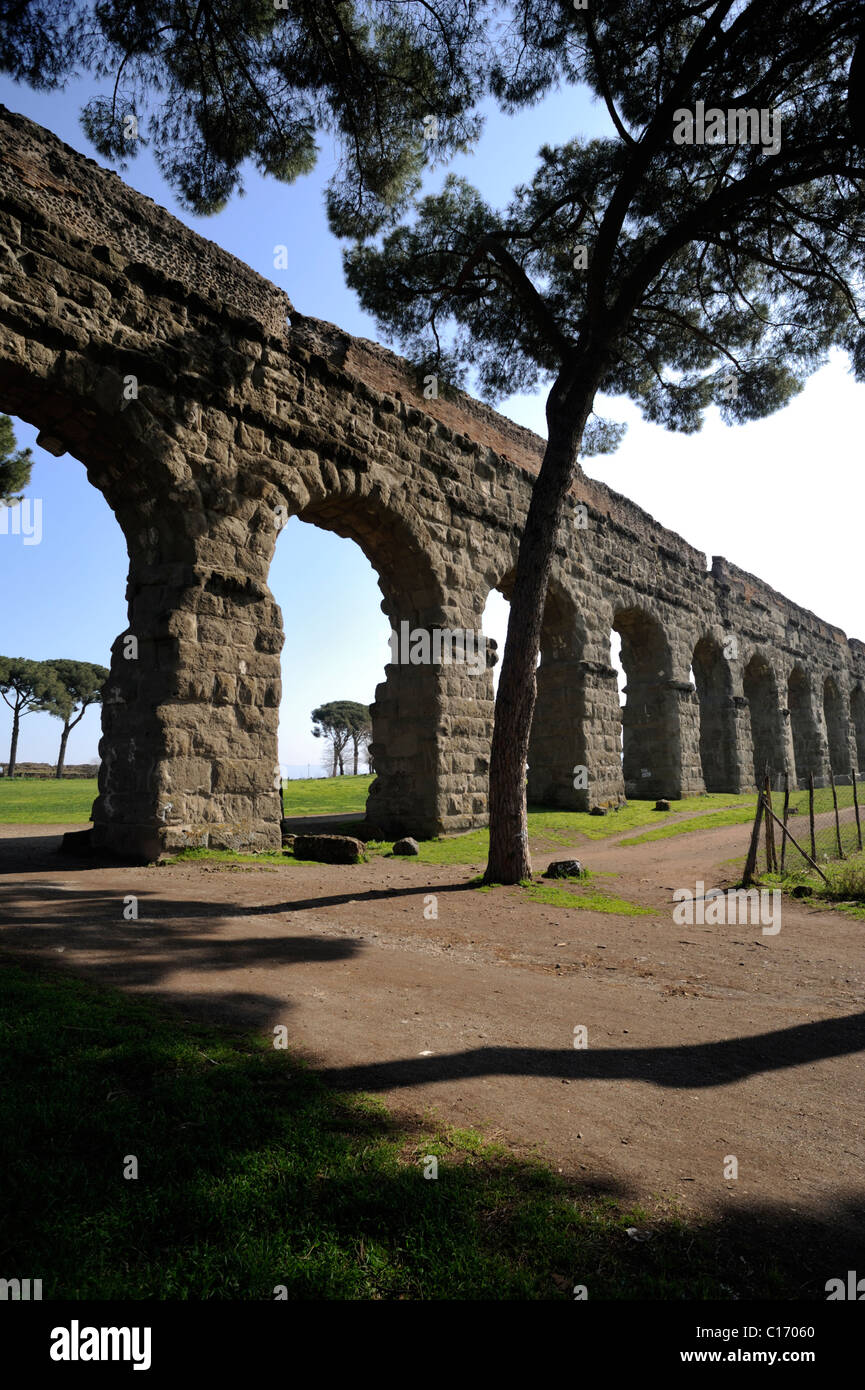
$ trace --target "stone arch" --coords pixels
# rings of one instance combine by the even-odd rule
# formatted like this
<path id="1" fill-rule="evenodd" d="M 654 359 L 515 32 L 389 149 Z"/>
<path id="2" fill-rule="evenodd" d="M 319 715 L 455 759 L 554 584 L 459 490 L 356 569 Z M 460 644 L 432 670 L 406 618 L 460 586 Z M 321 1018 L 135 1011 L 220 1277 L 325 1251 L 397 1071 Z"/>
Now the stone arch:
<path id="1" fill-rule="evenodd" d="M 836 680 L 828 674 L 823 681 L 823 708 L 831 773 L 836 777 L 845 777 L 850 775 L 850 746 L 848 720 L 843 699 Z"/>
<path id="2" fill-rule="evenodd" d="M 575 599 L 558 577 L 553 577 L 548 588 L 541 630 L 540 657 L 536 674 L 536 691 L 527 768 L 527 793 L 530 803 L 586 810 L 594 791 L 586 744 L 585 630 Z M 497 589 L 510 603 L 514 584 L 514 570 L 511 566 L 505 574 L 489 583 L 489 589 Z M 589 776 L 587 788 L 574 788 L 574 767 L 587 766 Z"/>
<path id="3" fill-rule="evenodd" d="M 850 708 L 856 752 L 856 769 L 860 774 L 865 772 L 865 690 L 861 685 L 856 687 L 851 693 Z"/>
<path id="4" fill-rule="evenodd" d="M 200 564 L 200 537 L 208 527 L 200 488 L 180 446 L 165 423 L 172 418 L 157 387 L 126 399 L 128 374 L 114 364 L 125 355 L 115 350 L 108 366 L 101 355 L 105 347 L 94 330 L 89 357 L 70 350 L 47 349 L 33 333 L 32 346 L 24 361 L 4 359 L 0 365 L 0 410 L 24 420 L 38 429 L 37 444 L 58 458 L 67 453 L 82 463 L 89 482 L 104 496 L 124 535 L 129 561 L 126 591 L 128 626 L 113 642 L 102 706 L 98 794 L 92 810 L 94 844 L 128 856 L 150 858 L 164 849 L 169 818 L 183 802 L 182 816 L 193 818 L 195 802 L 212 791 L 211 766 L 193 755 L 191 727 L 182 727 L 188 710 L 179 707 L 200 698 L 205 686 L 200 658 L 187 664 L 179 650 L 194 628 L 199 604 L 214 604 L 213 574 Z M 185 420 L 186 403 L 173 399 L 174 412 Z M 169 701 L 178 701 L 177 720 L 165 714 Z M 143 364 L 139 383 L 146 385 Z"/>
<path id="5" fill-rule="evenodd" d="M 634 798 L 677 797 L 681 794 L 681 739 L 670 643 L 658 619 L 645 609 L 635 606 L 622 606 L 615 609 L 611 626 L 621 637 L 622 664 L 626 675 L 626 702 L 622 712 L 623 776 L 626 795 Z"/>
<path id="6" fill-rule="evenodd" d="M 446 586 L 432 547 L 404 489 L 363 486 L 352 471 L 321 469 L 332 475 L 323 484 L 319 473 L 301 478 L 310 499 L 298 506 L 303 490 L 295 482 L 292 498 L 278 504 L 302 520 L 357 543 L 375 571 L 382 596 L 381 608 L 391 624 L 391 655 L 371 706 L 375 776 L 367 799 L 366 822 L 384 837 L 410 833 L 425 836 L 468 827 L 485 811 L 492 704 L 487 667 L 447 663 L 448 639 L 442 657 L 432 635 L 474 628 L 470 602 L 460 608 L 457 591 Z M 429 662 L 414 661 L 423 652 L 413 641 L 418 633 L 429 634 Z M 265 505 L 265 516 L 274 512 L 272 500 Z"/>
<path id="7" fill-rule="evenodd" d="M 813 715 L 811 685 L 809 677 L 798 663 L 790 672 L 787 685 L 787 696 L 791 730 L 796 784 L 800 787 L 807 785 L 809 774 L 819 771 L 819 737 Z"/>
<path id="8" fill-rule="evenodd" d="M 758 651 L 753 654 L 745 669 L 743 679 L 743 691 L 749 707 L 754 780 L 757 787 L 762 787 L 767 766 L 774 776 L 783 771 L 786 765 L 784 732 L 776 678 L 768 658 Z"/>
<path id="9" fill-rule="evenodd" d="M 707 792 L 731 791 L 735 780 L 735 731 L 732 677 L 729 661 L 724 657 L 722 646 L 716 638 L 705 634 L 695 645 L 692 658 L 692 667 L 697 694 L 699 713 L 699 753 L 704 784 Z"/>

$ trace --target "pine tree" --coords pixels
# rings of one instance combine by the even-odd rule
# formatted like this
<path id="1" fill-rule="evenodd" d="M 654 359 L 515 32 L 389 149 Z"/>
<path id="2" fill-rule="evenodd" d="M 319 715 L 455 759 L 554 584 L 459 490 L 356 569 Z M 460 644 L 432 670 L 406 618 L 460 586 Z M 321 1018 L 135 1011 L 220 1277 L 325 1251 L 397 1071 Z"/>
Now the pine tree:
<path id="1" fill-rule="evenodd" d="M 62 697 L 62 690 L 57 676 L 50 663 L 35 661 L 23 658 L 9 658 L 0 656 L 0 696 L 12 711 L 12 734 L 7 776 L 14 777 L 15 772 L 21 719 L 25 714 L 33 712 L 50 712 L 52 703 Z"/>
<path id="2" fill-rule="evenodd" d="M 579 455 L 614 446 L 617 432 L 591 416 L 597 391 L 631 397 L 648 419 L 678 431 L 695 432 L 713 402 L 728 423 L 760 419 L 786 404 L 838 343 L 848 348 L 859 380 L 865 380 L 862 273 L 865 256 L 865 158 L 850 121 L 862 96 L 850 64 L 862 36 L 862 7 L 851 0 L 712 0 L 711 4 L 645 0 L 579 9 L 549 0 L 522 0 L 490 71 L 492 88 L 505 107 L 517 111 L 562 81 L 586 83 L 606 105 L 614 135 L 543 147 L 532 183 L 518 187 L 505 211 L 492 209 L 467 181 L 450 176 L 441 193 L 421 200 L 413 220 L 391 231 L 380 244 L 357 244 L 345 257 L 347 276 L 363 305 L 423 368 L 461 383 L 472 368 L 487 399 L 546 386 L 547 445 L 522 534 L 496 705 L 490 772 L 490 849 L 486 881 L 515 882 L 529 875 L 525 777 L 542 619 L 553 557 Z"/>
<path id="3" fill-rule="evenodd" d="M 23 489 L 29 484 L 32 466 L 32 454 L 29 449 L 17 450 L 12 420 L 6 415 L 0 415 L 0 505 L 8 505 L 20 501 Z"/>
<path id="4" fill-rule="evenodd" d="M 100 665 L 69 659 L 56 659 L 48 663 L 57 679 L 59 691 L 48 706 L 47 712 L 62 720 L 63 725 L 55 774 L 58 779 L 62 779 L 69 734 L 80 721 L 88 708 L 102 700 L 102 688 L 109 675 L 108 669 Z"/>

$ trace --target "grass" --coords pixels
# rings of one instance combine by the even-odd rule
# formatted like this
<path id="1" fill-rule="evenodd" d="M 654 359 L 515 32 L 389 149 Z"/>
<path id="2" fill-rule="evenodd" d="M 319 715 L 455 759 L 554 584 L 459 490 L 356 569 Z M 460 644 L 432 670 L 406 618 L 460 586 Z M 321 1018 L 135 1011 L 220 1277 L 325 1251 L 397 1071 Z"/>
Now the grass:
<path id="1" fill-rule="evenodd" d="M 13 824 L 89 823 L 92 806 L 98 792 L 96 778 L 68 779 L 12 779 L 0 778 L 0 823 Z"/>
<path id="2" fill-rule="evenodd" d="M 248 866 L 267 867 L 322 866 L 318 861 L 298 859 L 289 851 L 267 851 L 244 853 L 235 851 L 200 848 L 184 849 L 160 861 L 162 865 L 196 862 L 202 862 L 221 865 L 227 868 Z M 381 852 L 384 846 L 368 847 L 367 859 L 371 850 Z"/>
<path id="3" fill-rule="evenodd" d="M 730 798 L 719 797 L 725 804 L 722 808 L 710 814 L 693 817 L 686 821 L 677 821 L 622 840 L 623 847 L 664 839 L 698 831 L 728 825 L 745 824 L 754 821 L 756 806 L 756 794 L 746 794 L 736 798 L 736 804 L 729 805 Z"/>
<path id="4" fill-rule="evenodd" d="M 598 841 L 644 825 L 655 825 L 661 818 L 670 822 L 644 837 L 622 840 L 623 844 L 639 843 L 642 838 L 663 838 L 672 833 L 683 833 L 708 826 L 747 822 L 753 819 L 756 802 L 755 794 L 739 796 L 715 793 L 672 802 L 670 812 L 654 811 L 654 801 L 634 801 L 600 818 L 587 813 L 536 807 L 528 808 L 528 827 L 531 850 L 538 854 L 562 848 L 576 848 L 587 842 Z M 431 864 L 457 864 L 480 865 L 486 862 L 489 842 L 488 829 L 479 829 L 468 833 L 420 841 L 419 862 Z M 712 814 L 688 820 L 670 819 L 708 809 Z M 390 847 L 374 842 L 368 845 L 368 854 L 380 853 Z"/>
<path id="5" fill-rule="evenodd" d="M 347 776 L 290 780 L 283 783 L 283 797 L 284 813 L 286 817 L 325 814 L 350 814 L 364 811 L 370 785 L 374 779 L 371 775 Z"/>
<path id="6" fill-rule="evenodd" d="M 89 822 L 91 809 L 98 792 L 96 779 L 0 779 L 0 823 L 22 823 L 43 824 L 67 822 Z M 363 812 L 372 776 L 300 779 L 284 782 L 283 797 L 286 816 Z"/>
<path id="7" fill-rule="evenodd" d="M 581 876 L 556 881 L 524 880 L 518 885 L 528 900 L 560 908 L 583 910 L 627 916 L 642 915 L 655 915 L 652 909 L 644 908 L 627 900 L 601 892 L 598 888 L 589 888 L 589 884 L 595 877 L 617 877 L 615 873 L 596 874 L 585 870 Z M 471 885 L 486 894 L 503 886 L 499 884 L 485 884 L 479 876 Z"/>
<path id="8" fill-rule="evenodd" d="M 605 894 L 598 889 L 582 886 L 582 880 L 563 880 L 574 886 L 566 888 L 555 882 L 533 882 L 524 888 L 526 896 L 532 902 L 541 903 L 559 908 L 574 909 L 627 916 L 656 915 L 653 911 L 618 897 Z"/>
<path id="9" fill-rule="evenodd" d="M 598 1196 L 536 1161 L 520 1161 L 473 1131 L 395 1120 L 377 1100 L 336 1095 L 268 1036 L 202 1027 L 156 1004 L 0 954 L 0 1197 L 4 1276 L 43 1278 L 45 1299 L 271 1299 L 281 1285 L 291 1299 L 573 1299 L 573 1285 L 585 1284 L 590 1298 L 655 1298 L 794 1297 L 802 1282 L 798 1256 L 758 1247 L 748 1256 L 718 1228 L 685 1223 L 669 1205 L 652 1213 L 608 1195 Z M 635 1245 L 626 1229 L 651 1224 L 651 1242 Z M 138 1178 L 123 1178 L 131 1155 L 138 1160 Z M 428 1155 L 438 1160 L 438 1177 L 427 1180 Z"/>
<path id="10" fill-rule="evenodd" d="M 804 898 L 814 906 L 824 906 L 838 910 L 857 920 L 865 920 L 865 851 L 833 864 L 825 863 L 821 866 L 828 881 L 824 882 L 814 870 L 807 868 L 783 875 L 762 872 L 759 879 L 760 884 L 767 887 L 776 887 L 798 898 Z"/>
<path id="11" fill-rule="evenodd" d="M 722 825 L 744 823 L 754 817 L 755 795 L 736 796 L 717 793 L 672 802 L 670 812 L 656 812 L 653 801 L 635 801 L 600 818 L 587 813 L 529 807 L 528 825 L 531 848 L 535 854 L 574 847 L 646 826 L 655 827 L 621 841 L 624 846 Z M 34 823 L 87 822 L 97 790 L 95 779 L 67 780 L 16 780 L 7 783 L 0 779 L 0 823 Z M 319 814 L 350 814 L 364 809 L 371 776 L 304 779 L 284 783 L 284 804 L 286 817 Z M 438 865 L 455 864 L 480 865 L 486 862 L 489 837 L 486 828 L 420 842 L 419 862 Z M 279 853 L 246 854 L 215 850 L 183 850 L 172 862 L 187 859 L 224 863 L 291 864 L 301 862 Z M 390 842 L 371 841 L 366 848 L 369 856 L 390 853 Z M 357 826 L 350 824 L 329 827 L 329 831 L 357 832 Z M 692 816 L 701 810 L 710 814 Z"/>

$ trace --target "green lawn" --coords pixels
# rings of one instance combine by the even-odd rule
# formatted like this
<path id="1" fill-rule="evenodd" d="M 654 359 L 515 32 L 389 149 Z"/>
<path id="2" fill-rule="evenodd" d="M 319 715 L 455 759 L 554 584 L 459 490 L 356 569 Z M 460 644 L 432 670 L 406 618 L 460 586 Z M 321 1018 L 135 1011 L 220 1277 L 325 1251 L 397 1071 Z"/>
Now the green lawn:
<path id="1" fill-rule="evenodd" d="M 560 881 L 548 881 L 544 880 L 523 885 L 528 900 L 560 908 L 613 914 L 623 916 L 655 915 L 652 910 L 616 896 L 604 893 L 600 888 L 586 886 L 582 880 L 566 880 L 567 887 Z"/>
<path id="2" fill-rule="evenodd" d="M 67 822 L 89 822 L 91 808 L 97 794 L 97 779 L 14 779 L 10 781 L 0 778 L 0 823 L 21 823 L 44 824 Z M 373 778 L 366 775 L 334 778 L 303 779 L 284 782 L 283 796 L 286 816 L 364 812 L 368 790 Z"/>
<path id="3" fill-rule="evenodd" d="M 685 1224 L 668 1205 L 649 1213 L 614 1197 L 594 1195 L 577 1180 L 560 1177 L 538 1162 L 519 1162 L 472 1131 L 454 1131 L 433 1120 L 419 1130 L 396 1120 L 376 1100 L 336 1095 L 268 1036 L 199 1027 L 145 999 L 137 999 L 0 955 L 0 1213 L 5 1271 L 44 1279 L 44 1299 L 272 1299 L 279 1285 L 294 1299 L 573 1299 L 573 1286 L 586 1285 L 590 1299 L 802 1297 L 800 1255 L 761 1239 L 749 1250 L 747 1232 L 733 1239 L 723 1225 Z M 649 1243 L 635 1243 L 627 1229 L 651 1230 Z M 130 1154 L 138 1160 L 138 1178 L 123 1178 Z M 424 1177 L 430 1154 L 438 1159 L 438 1177 Z"/>
<path id="4" fill-rule="evenodd" d="M 653 801 L 633 801 L 619 810 L 598 818 L 585 813 L 531 807 L 528 816 L 530 841 L 534 853 L 577 848 L 589 842 L 651 825 L 657 827 L 622 840 L 629 845 L 725 824 L 746 823 L 754 816 L 755 795 L 710 794 L 671 802 L 671 812 L 656 812 Z M 92 803 L 97 793 L 96 780 L 16 780 L 9 782 L 0 779 L 0 823 L 31 823 L 88 822 Z M 372 776 L 302 779 L 284 783 L 285 816 L 363 812 Z M 482 829 L 470 833 L 421 841 L 420 863 L 483 865 L 488 851 L 488 830 Z M 188 851 L 184 857 L 232 862 L 286 863 L 296 861 L 281 855 L 240 855 L 217 851 Z M 389 853 L 390 842 L 369 842 L 369 855 Z M 708 813 L 686 821 L 686 814 L 700 811 Z M 353 833 L 355 828 L 348 824 L 345 833 Z"/>
<path id="5" fill-rule="evenodd" d="M 89 823 L 92 806 L 98 791 L 96 779 L 11 779 L 0 778 L 0 823 L 47 824 L 69 822 Z"/>
<path id="6" fill-rule="evenodd" d="M 600 840 L 633 829 L 665 822 L 654 832 L 624 840 L 624 844 L 638 843 L 640 838 L 659 838 L 715 824 L 726 824 L 753 819 L 756 803 L 754 794 L 739 797 L 725 794 L 709 794 L 671 802 L 671 812 L 654 811 L 654 801 L 633 801 L 619 810 L 598 818 L 587 813 L 529 807 L 528 826 L 530 843 L 533 853 L 585 847 L 587 842 Z M 420 861 L 435 864 L 482 864 L 486 862 L 489 838 L 487 829 L 482 829 L 465 834 L 420 842 Z M 711 815 L 685 820 L 684 815 L 700 810 L 711 811 Z"/>
<path id="7" fill-rule="evenodd" d="M 374 778 L 370 775 L 357 775 L 332 778 L 302 779 L 288 781 L 283 784 L 283 800 L 286 817 L 309 815 L 364 812 L 369 788 Z"/>

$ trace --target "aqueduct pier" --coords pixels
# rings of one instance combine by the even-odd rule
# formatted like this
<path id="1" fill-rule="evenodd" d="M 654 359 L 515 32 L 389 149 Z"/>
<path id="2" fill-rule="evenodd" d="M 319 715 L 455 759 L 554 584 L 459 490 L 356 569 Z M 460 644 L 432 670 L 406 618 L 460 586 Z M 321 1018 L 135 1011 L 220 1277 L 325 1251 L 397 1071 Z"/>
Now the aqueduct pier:
<path id="1" fill-rule="evenodd" d="M 104 706 L 99 794 L 92 811 L 97 845 L 147 858 L 188 844 L 269 849 L 280 843 L 276 761 L 283 625 L 267 579 L 281 521 L 293 515 L 358 542 L 376 570 L 392 629 L 477 629 L 491 588 L 510 594 L 519 536 L 544 444 L 538 437 L 462 394 L 428 400 L 410 366 L 387 350 L 296 312 L 284 292 L 35 124 L 0 107 L 0 409 L 38 426 L 43 448 L 77 457 L 116 515 L 129 549 L 128 628 L 114 643 Z M 751 789 L 767 763 L 800 783 L 865 768 L 865 646 L 717 556 L 712 561 L 606 486 L 580 476 L 559 542 L 545 620 L 529 766 L 529 799 L 577 809 L 620 804 L 626 797 Z M 493 704 L 491 674 L 458 665 L 389 664 L 373 712 L 376 771 L 367 818 L 383 834 L 431 834 L 484 824 Z M 622 713 L 610 657 L 610 631 L 620 632 L 628 700 Z M 587 769 L 587 788 L 574 788 L 576 766 Z"/>

